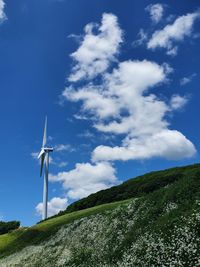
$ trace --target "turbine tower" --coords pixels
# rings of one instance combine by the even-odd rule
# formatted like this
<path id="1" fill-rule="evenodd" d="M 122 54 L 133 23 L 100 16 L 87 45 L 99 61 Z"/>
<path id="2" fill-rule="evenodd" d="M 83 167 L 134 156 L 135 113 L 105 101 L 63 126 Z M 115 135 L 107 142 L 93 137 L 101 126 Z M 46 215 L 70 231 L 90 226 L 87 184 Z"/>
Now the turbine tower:
<path id="1" fill-rule="evenodd" d="M 38 159 L 40 159 L 40 176 L 41 178 L 43 171 L 43 167 L 45 166 L 44 175 L 44 179 L 43 196 L 43 211 L 42 218 L 44 221 L 47 217 L 48 193 L 48 181 L 49 163 L 49 153 L 52 152 L 53 152 L 53 148 L 47 146 L 47 116 L 45 119 L 45 123 L 43 139 L 42 147 L 40 152 L 38 156 Z"/>

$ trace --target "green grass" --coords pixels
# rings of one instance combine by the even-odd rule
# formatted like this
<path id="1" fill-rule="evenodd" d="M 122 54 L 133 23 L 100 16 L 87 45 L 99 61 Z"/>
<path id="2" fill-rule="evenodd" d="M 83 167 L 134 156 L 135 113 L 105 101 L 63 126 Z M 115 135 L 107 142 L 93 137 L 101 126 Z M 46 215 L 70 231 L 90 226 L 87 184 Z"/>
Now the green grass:
<path id="1" fill-rule="evenodd" d="M 134 235 L 129 235 L 135 238 L 142 233 L 146 231 L 147 227 L 157 230 L 161 230 L 167 234 L 170 227 L 179 222 L 180 216 L 189 216 L 196 205 L 196 200 L 200 201 L 200 164 L 182 167 L 151 173 L 128 181 L 118 186 L 105 190 L 99 192 L 77 202 L 71 205 L 71 207 L 61 215 L 53 217 L 34 226 L 29 228 L 21 228 L 8 234 L 0 235 L 0 259 L 22 249 L 27 246 L 39 244 L 41 242 L 47 239 L 52 235 L 63 225 L 68 224 L 78 219 L 105 212 L 105 211 L 112 210 L 121 205 L 125 208 L 128 203 L 134 198 L 138 198 L 138 205 L 142 206 L 145 201 L 146 204 L 141 211 L 144 215 L 140 219 L 134 226 L 133 231 Z M 166 204 L 171 202 L 177 204 L 178 208 L 168 214 L 168 213 L 163 214 Z"/>
<path id="2" fill-rule="evenodd" d="M 186 176 L 190 173 L 200 170 L 200 164 L 189 165 L 191 166 L 178 167 L 169 169 L 150 173 L 131 179 L 117 186 L 112 187 L 108 189 L 100 191 L 80 200 L 69 205 L 65 211 L 60 212 L 57 216 L 70 212 L 79 210 L 111 202 L 123 200 L 134 197 L 139 197 L 144 196 L 161 188 L 167 185 L 173 184 L 175 181 L 180 180 Z"/>
<path id="3" fill-rule="evenodd" d="M 38 244 L 48 238 L 58 230 L 61 226 L 72 222 L 76 220 L 81 218 L 86 217 L 114 209 L 120 205 L 124 205 L 130 202 L 132 200 L 130 199 L 122 201 L 115 202 L 94 207 L 79 211 L 74 212 L 50 219 L 35 225 L 35 226 L 28 228 L 21 228 L 10 233 L 2 235 L 0 235 L 0 258 L 4 257 L 20 250 L 27 246 L 34 245 Z"/>

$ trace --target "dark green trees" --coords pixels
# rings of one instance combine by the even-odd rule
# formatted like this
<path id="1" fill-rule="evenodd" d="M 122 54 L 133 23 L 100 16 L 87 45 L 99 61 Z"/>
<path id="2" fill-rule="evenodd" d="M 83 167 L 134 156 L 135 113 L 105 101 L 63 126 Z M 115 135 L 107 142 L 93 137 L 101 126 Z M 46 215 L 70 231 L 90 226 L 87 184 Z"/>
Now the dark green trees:
<path id="1" fill-rule="evenodd" d="M 6 222 L 0 221 L 0 234 L 4 234 L 16 229 L 18 229 L 20 225 L 20 222 L 18 221 L 12 221 Z"/>

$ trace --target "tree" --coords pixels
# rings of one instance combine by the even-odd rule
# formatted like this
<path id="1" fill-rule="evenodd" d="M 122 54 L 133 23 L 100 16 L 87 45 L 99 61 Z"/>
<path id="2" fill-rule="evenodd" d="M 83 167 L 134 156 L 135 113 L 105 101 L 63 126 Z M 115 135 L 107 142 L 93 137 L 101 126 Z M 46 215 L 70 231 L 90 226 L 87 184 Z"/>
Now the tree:
<path id="1" fill-rule="evenodd" d="M 18 221 L 12 221 L 6 222 L 0 221 L 0 234 L 4 234 L 16 229 L 18 229 L 20 226 L 20 222 Z"/>

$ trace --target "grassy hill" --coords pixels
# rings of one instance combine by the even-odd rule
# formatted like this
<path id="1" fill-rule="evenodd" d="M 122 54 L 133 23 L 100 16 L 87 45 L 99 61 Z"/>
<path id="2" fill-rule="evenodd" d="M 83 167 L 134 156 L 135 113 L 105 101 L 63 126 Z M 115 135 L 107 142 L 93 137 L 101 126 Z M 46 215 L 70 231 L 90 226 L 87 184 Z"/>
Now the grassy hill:
<path id="1" fill-rule="evenodd" d="M 102 213 L 106 211 L 114 209 L 120 205 L 128 202 L 131 200 L 126 200 L 124 201 L 116 202 L 108 204 L 102 205 L 87 209 L 75 212 L 71 212 L 70 214 L 66 214 L 58 217 L 47 220 L 28 228 L 27 227 L 23 227 L 12 232 L 4 235 L 0 235 L 0 259 L 10 254 L 20 250 L 25 247 L 32 245 L 36 245 L 40 243 L 48 238 L 56 232 L 62 226 L 66 224 L 72 223 L 73 221 L 99 213 Z"/>
<path id="2" fill-rule="evenodd" d="M 8 234 L 0 235 L 0 267 L 12 266 L 34 267 L 39 266 L 94 266 L 127 267 L 136 266 L 140 267 L 151 266 L 200 266 L 199 256 L 200 252 L 200 164 L 151 173 L 128 181 L 118 186 L 94 194 L 71 205 L 64 214 L 40 223 L 30 228 L 23 228 Z"/>
<path id="3" fill-rule="evenodd" d="M 194 165 L 182 167 L 178 167 L 160 171 L 154 172 L 149 173 L 129 180 L 117 186 L 112 187 L 108 189 L 100 191 L 80 200 L 69 205 L 66 210 L 59 213 L 58 216 L 69 212 L 80 210 L 99 205 L 113 202 L 135 197 L 140 197 L 150 193 L 183 178 L 188 175 L 191 175 L 191 173 L 200 171 L 200 164 L 194 164 Z"/>

